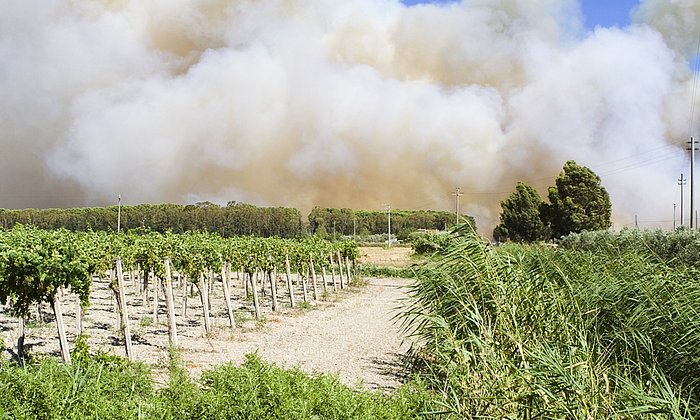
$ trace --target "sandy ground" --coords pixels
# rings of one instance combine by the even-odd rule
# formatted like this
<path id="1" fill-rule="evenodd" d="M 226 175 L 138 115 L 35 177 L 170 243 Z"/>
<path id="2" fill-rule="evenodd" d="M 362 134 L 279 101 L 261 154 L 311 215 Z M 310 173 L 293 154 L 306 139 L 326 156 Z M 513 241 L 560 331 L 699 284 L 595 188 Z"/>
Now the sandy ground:
<path id="1" fill-rule="evenodd" d="M 216 280 L 212 300 L 212 331 L 208 336 L 204 334 L 202 308 L 197 294 L 191 295 L 175 282 L 175 300 L 178 334 L 183 362 L 192 375 L 197 376 L 203 369 L 227 362 L 241 363 L 245 354 L 257 351 L 263 359 L 290 367 L 297 366 L 305 371 L 337 374 L 341 381 L 349 385 L 378 390 L 388 390 L 400 385 L 403 372 L 400 355 L 408 348 L 392 318 L 399 300 L 404 294 L 402 287 L 409 281 L 398 279 L 368 279 L 368 285 L 359 288 L 351 287 L 334 293 L 329 272 L 326 292 L 319 273 L 319 300 L 315 301 L 309 284 L 309 305 L 305 308 L 291 308 L 285 279 L 279 275 L 277 284 L 281 309 L 277 312 L 272 312 L 269 282 L 261 299 L 263 310 L 262 320 L 256 321 L 251 300 L 243 297 L 242 280 L 234 276 L 232 287 L 236 328 L 230 328 L 223 298 L 222 282 Z M 127 280 L 125 286 L 135 358 L 152 366 L 156 380 L 160 381 L 166 376 L 168 336 L 165 303 L 160 295 L 157 322 L 153 315 L 153 288 L 149 294 L 150 301 L 144 306 L 138 283 Z M 118 334 L 118 318 L 107 279 L 94 279 L 90 307 L 84 317 L 83 326 L 92 350 L 100 349 L 124 356 L 123 343 Z M 28 322 L 25 344 L 30 352 L 59 355 L 57 334 L 53 314 L 47 303 L 32 310 L 33 316 Z M 9 348 L 2 357 L 11 357 L 17 338 L 18 319 L 7 316 L 4 308 L 0 306 L 0 337 Z M 74 344 L 76 336 L 76 297 L 67 292 L 61 300 L 70 347 Z M 297 302 L 303 301 L 300 281 L 294 288 Z M 184 316 L 184 298 L 187 294 L 187 317 Z"/>

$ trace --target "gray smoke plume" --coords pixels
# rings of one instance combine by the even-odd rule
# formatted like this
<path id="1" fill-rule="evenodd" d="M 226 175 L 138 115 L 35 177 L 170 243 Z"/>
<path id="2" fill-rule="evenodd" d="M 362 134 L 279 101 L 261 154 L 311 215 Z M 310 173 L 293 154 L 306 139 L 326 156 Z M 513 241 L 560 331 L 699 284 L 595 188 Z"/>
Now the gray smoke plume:
<path id="1" fill-rule="evenodd" d="M 389 203 L 394 208 L 452 209 L 454 186 L 463 188 L 462 210 L 477 216 L 481 228 L 487 233 L 497 221 L 500 203 L 521 179 L 545 193 L 566 160 L 573 159 L 599 173 L 612 196 L 616 226 L 630 223 L 634 217 L 670 228 L 674 203 L 680 201 L 676 179 L 687 168 L 686 140 L 698 130 L 697 115 L 691 120 L 692 103 L 700 111 L 699 101 L 693 96 L 694 76 L 688 64 L 698 40 L 700 0 L 643 0 L 634 12 L 631 27 L 583 29 L 579 4 L 572 0 L 475 0 L 445 5 L 404 6 L 397 0 L 11 0 L 0 4 L 0 148 L 0 207 L 111 205 L 120 192 L 126 203 L 152 202 L 237 201 L 311 209 L 313 205 L 378 209 Z"/>

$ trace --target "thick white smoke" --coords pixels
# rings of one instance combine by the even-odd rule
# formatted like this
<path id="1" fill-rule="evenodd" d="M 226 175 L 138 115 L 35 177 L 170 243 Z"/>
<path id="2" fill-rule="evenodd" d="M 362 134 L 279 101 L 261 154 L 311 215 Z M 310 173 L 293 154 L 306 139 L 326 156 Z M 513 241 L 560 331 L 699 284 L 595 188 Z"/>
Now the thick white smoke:
<path id="1" fill-rule="evenodd" d="M 694 76 L 687 65 L 698 39 L 700 0 L 644 0 L 634 12 L 632 27 L 586 31 L 581 25 L 580 6 L 575 0 L 465 0 L 447 5 L 404 6 L 395 0 L 7 0 L 0 5 L 0 148 L 0 207 L 105 205 L 112 203 L 120 192 L 127 202 L 245 201 L 261 205 L 295 206 L 307 211 L 313 205 L 377 209 L 389 204 L 394 207 L 451 209 L 453 187 L 463 188 L 462 209 L 477 216 L 480 227 L 487 233 L 497 221 L 500 203 L 521 179 L 545 192 L 567 159 L 595 169 L 612 195 L 617 227 L 638 219 L 670 227 L 674 202 L 680 201 L 676 179 L 688 166 L 684 143 L 699 125 L 691 120 Z"/>

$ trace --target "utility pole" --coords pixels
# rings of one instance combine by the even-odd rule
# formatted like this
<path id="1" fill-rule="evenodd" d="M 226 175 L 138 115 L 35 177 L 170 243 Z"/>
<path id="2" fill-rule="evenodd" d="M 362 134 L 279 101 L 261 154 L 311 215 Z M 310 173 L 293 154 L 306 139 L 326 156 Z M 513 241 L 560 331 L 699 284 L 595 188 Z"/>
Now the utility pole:
<path id="1" fill-rule="evenodd" d="M 390 205 L 386 205 L 387 209 L 388 219 L 388 247 L 391 247 L 391 209 Z"/>
<path id="2" fill-rule="evenodd" d="M 456 223 L 458 226 L 459 222 L 459 197 L 465 194 L 461 192 L 459 187 L 455 187 L 455 192 L 452 193 L 453 196 L 455 196 L 456 202 Z"/>
<path id="3" fill-rule="evenodd" d="M 690 222 L 690 228 L 693 229 L 694 201 L 694 160 L 695 153 L 694 153 L 697 149 L 696 144 L 698 143 L 691 136 L 689 143 L 690 147 L 686 150 L 689 150 L 691 155 L 690 164 L 690 216 L 689 214 Z"/>
<path id="4" fill-rule="evenodd" d="M 118 198 L 118 227 L 117 231 L 119 234 L 120 230 L 120 218 L 121 220 L 120 213 L 120 206 L 121 196 L 119 193 Z"/>
<path id="5" fill-rule="evenodd" d="M 676 228 L 676 208 L 677 206 L 675 202 L 673 205 L 673 229 L 675 232 Z"/>
<path id="6" fill-rule="evenodd" d="M 635 215 L 635 222 L 634 220 L 635 229 L 639 230 L 637 229 L 639 229 L 638 222 L 638 217 L 639 216 Z"/>
<path id="7" fill-rule="evenodd" d="M 680 187 L 680 223 L 681 227 L 684 223 L 684 219 L 683 210 L 684 207 L 683 202 L 683 187 L 686 183 L 686 179 L 684 179 L 684 176 L 682 172 L 678 180 L 678 184 Z"/>

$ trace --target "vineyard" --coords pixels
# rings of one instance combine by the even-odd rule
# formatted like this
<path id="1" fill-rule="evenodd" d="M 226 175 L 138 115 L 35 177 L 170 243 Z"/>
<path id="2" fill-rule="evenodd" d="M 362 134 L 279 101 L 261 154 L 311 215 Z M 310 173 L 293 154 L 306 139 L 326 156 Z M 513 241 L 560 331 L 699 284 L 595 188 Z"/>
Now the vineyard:
<path id="1" fill-rule="evenodd" d="M 158 334 L 160 324 L 167 325 L 167 342 L 159 344 L 161 348 L 178 345 L 178 329 L 188 331 L 198 327 L 206 336 L 212 333 L 212 322 L 230 328 L 247 319 L 264 320 L 265 314 L 299 306 L 307 306 L 347 287 L 353 279 L 352 267 L 359 251 L 353 242 L 331 243 L 311 237 L 301 240 L 250 237 L 224 238 L 214 234 L 194 233 L 189 234 L 70 232 L 65 230 L 47 231 L 17 224 L 12 230 L 0 232 L 0 299 L 7 314 L 16 317 L 19 334 L 17 358 L 22 359 L 24 325 L 34 312 L 42 319 L 42 305 L 50 305 L 63 360 L 70 364 L 70 342 L 74 343 L 83 335 L 89 337 L 113 329 L 121 333 L 112 339 L 120 341 L 127 359 L 138 360 L 134 347 L 145 341 L 142 335 L 146 329 Z M 112 314 L 112 326 L 101 316 L 98 322 L 89 322 L 100 313 Z M 145 329 L 152 324 L 157 328 Z"/>
<path id="2" fill-rule="evenodd" d="M 17 315 L 18 325 L 0 325 L 0 333 L 41 316 L 55 321 L 56 331 L 46 331 L 45 338 L 62 337 L 54 358 L 26 358 L 24 366 L 0 360 L 0 418 L 80 418 L 86 412 L 105 418 L 414 418 L 420 416 L 444 418 L 695 418 L 700 411 L 700 364 L 697 357 L 700 344 L 700 290 L 697 280 L 700 234 L 684 229 L 673 232 L 591 232 L 565 237 L 557 246 L 509 244 L 497 247 L 485 242 L 466 224 L 451 233 L 414 235 L 414 252 L 428 254 L 414 259 L 403 249 L 402 263 L 392 267 L 362 266 L 354 242 L 331 243 L 312 237 L 300 240 L 219 237 L 211 234 L 83 233 L 44 231 L 21 225 L 2 233 L 0 287 L 5 314 Z M 299 356 L 319 360 L 326 353 L 335 353 L 337 363 L 357 363 L 350 353 L 367 351 L 361 347 L 333 348 L 324 325 L 356 343 L 373 328 L 368 319 L 388 316 L 387 304 L 400 310 L 392 312 L 411 348 L 389 347 L 405 353 L 408 371 L 399 386 L 372 393 L 362 386 L 350 387 L 325 369 L 306 371 L 272 364 Z M 412 282 L 384 278 L 368 286 L 397 292 L 364 294 L 360 302 L 366 314 L 358 321 L 342 300 L 334 303 L 332 311 L 318 310 L 310 316 L 294 316 L 258 334 L 258 351 L 239 340 L 217 340 L 217 336 L 247 324 L 264 323 L 267 316 L 322 302 L 358 279 L 355 270 L 380 276 L 412 276 Z M 198 342 L 186 364 L 182 361 L 178 339 Z M 216 346 L 230 346 L 221 363 L 206 363 Z M 388 331 L 379 330 L 370 346 L 379 347 L 391 339 Z M 163 360 L 148 359 L 149 348 L 157 348 Z M 278 334 L 291 326 L 300 334 Z M 52 306 L 53 316 L 45 314 L 41 306 Z M 390 262 L 401 253 L 385 254 Z M 96 343 L 111 343 L 105 350 Z"/>

